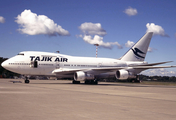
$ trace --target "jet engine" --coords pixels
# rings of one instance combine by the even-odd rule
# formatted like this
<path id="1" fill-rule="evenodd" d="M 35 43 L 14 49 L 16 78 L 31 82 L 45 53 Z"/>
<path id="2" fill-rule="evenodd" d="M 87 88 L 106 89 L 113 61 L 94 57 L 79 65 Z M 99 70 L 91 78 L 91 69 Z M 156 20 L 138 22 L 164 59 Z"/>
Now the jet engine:
<path id="1" fill-rule="evenodd" d="M 81 71 L 79 71 L 75 73 L 74 76 L 74 80 L 77 81 L 81 81 L 90 80 L 94 80 L 95 79 L 94 75 L 90 74 L 86 74 L 88 73 Z"/>
<path id="2" fill-rule="evenodd" d="M 131 79 L 135 79 L 138 77 L 131 72 L 129 72 L 125 70 L 118 70 L 120 71 L 116 71 L 116 75 L 115 73 L 116 79 L 123 80 Z"/>

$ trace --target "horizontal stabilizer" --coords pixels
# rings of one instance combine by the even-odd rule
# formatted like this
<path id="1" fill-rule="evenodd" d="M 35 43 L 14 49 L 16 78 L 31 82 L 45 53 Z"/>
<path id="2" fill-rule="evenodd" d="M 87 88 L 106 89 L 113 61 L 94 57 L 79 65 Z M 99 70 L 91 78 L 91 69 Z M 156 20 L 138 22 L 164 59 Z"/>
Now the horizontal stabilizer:
<path id="1" fill-rule="evenodd" d="M 167 62 L 162 62 L 154 63 L 143 65 L 137 65 L 140 66 L 153 66 L 163 64 L 169 63 L 174 61 L 165 61 Z"/>
<path id="2" fill-rule="evenodd" d="M 176 66 L 137 66 L 132 68 L 137 69 L 151 69 L 164 68 L 169 68 L 176 67 Z"/>

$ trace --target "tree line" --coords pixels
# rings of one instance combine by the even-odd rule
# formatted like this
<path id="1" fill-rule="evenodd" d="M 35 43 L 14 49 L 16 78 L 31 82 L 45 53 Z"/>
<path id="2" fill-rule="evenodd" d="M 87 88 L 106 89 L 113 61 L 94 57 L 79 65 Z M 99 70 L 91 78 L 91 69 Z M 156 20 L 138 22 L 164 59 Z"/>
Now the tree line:
<path id="1" fill-rule="evenodd" d="M 139 79 L 143 81 L 153 81 L 166 82 L 176 82 L 176 77 L 174 76 L 149 76 L 143 75 L 139 75 Z"/>

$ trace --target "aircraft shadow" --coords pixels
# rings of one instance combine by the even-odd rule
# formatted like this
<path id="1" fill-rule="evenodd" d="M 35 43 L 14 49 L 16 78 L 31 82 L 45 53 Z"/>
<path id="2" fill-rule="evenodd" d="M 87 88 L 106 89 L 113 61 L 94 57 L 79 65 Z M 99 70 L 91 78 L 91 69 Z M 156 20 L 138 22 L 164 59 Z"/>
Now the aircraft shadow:
<path id="1" fill-rule="evenodd" d="M 138 83 L 101 83 L 101 82 L 96 85 L 92 84 L 87 84 L 83 83 L 77 84 L 72 84 L 72 81 L 71 81 L 67 83 L 58 82 L 52 83 L 46 82 L 48 83 L 32 83 L 32 82 L 28 84 L 52 84 L 50 85 L 54 84 L 53 85 L 57 84 L 62 85 L 62 84 L 65 85 L 79 85 L 94 86 L 118 86 L 133 87 L 152 87 L 148 85 L 141 85 Z"/>
<path id="2" fill-rule="evenodd" d="M 116 82 L 118 83 L 104 82 L 100 82 L 96 85 L 92 84 L 87 84 L 83 83 L 77 84 L 73 84 L 72 81 L 64 82 L 65 83 L 59 82 L 59 79 L 58 82 L 54 82 L 50 83 L 49 82 L 43 83 L 40 82 L 40 83 L 35 82 L 37 83 L 30 82 L 29 84 L 42 84 L 40 85 L 45 84 L 45 85 L 48 84 L 53 85 L 51 84 L 56 85 L 56 84 L 61 85 L 78 85 L 93 86 L 116 86 L 119 87 L 117 86 L 121 87 L 119 86 L 130 87 L 152 87 L 167 88 L 176 88 L 176 86 L 172 86 L 162 85 L 146 85 L 138 83 L 124 83 Z"/>

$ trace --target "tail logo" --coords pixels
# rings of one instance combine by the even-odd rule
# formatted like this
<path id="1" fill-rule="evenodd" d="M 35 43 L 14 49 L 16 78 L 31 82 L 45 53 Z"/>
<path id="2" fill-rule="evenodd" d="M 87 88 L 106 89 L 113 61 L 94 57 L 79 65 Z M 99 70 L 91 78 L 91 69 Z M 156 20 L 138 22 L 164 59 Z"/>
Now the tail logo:
<path id="1" fill-rule="evenodd" d="M 147 54 L 143 52 L 137 48 L 132 49 L 131 47 L 131 49 L 136 56 L 140 58 L 146 58 L 140 55 L 139 56 L 139 52 L 141 54 Z"/>

